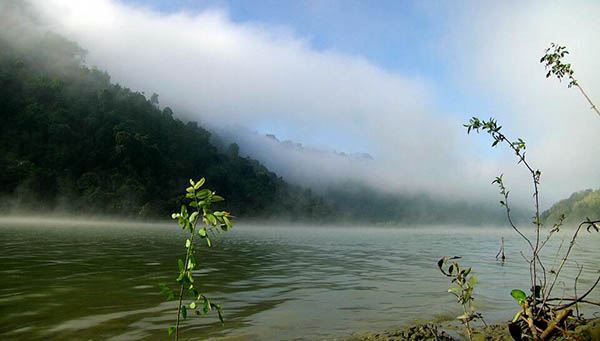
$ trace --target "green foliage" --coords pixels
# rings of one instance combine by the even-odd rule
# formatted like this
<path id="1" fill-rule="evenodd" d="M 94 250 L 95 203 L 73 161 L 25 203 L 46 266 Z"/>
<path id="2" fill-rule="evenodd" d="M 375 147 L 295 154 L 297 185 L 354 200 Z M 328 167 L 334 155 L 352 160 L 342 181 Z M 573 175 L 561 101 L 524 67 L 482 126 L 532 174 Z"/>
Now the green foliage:
<path id="1" fill-rule="evenodd" d="M 231 221 L 233 218 L 228 211 L 212 211 L 212 203 L 225 200 L 207 188 L 200 189 L 205 183 L 205 179 L 203 178 L 198 181 L 189 180 L 190 186 L 186 188 L 185 196 L 193 210 L 188 210 L 187 205 L 182 205 L 180 211 L 172 214 L 172 219 L 176 220 L 179 226 L 189 234 L 185 244 L 186 250 L 185 260 L 177 259 L 178 273 L 176 280 L 180 287 L 178 296 L 163 283 L 159 284 L 162 293 L 167 295 L 167 300 L 178 299 L 178 307 L 176 325 L 168 328 L 168 335 L 175 333 L 177 340 L 179 335 L 180 318 L 187 319 L 188 315 L 188 308 L 197 315 L 206 314 L 210 311 L 215 310 L 220 321 L 224 323 L 221 306 L 210 301 L 200 290 L 200 286 L 194 280 L 194 270 L 200 269 L 201 264 L 196 257 L 196 245 L 194 240 L 195 234 L 211 248 L 210 233 L 217 231 L 226 231 L 233 226 Z M 186 289 L 192 299 L 187 305 L 183 303 Z"/>
<path id="2" fill-rule="evenodd" d="M 545 67 L 548 71 L 546 75 L 546 79 L 553 75 L 555 75 L 561 82 L 563 78 L 567 77 L 570 81 L 568 85 L 569 88 L 573 86 L 573 85 L 577 85 L 577 81 L 574 77 L 574 70 L 572 70 L 570 63 L 563 63 L 562 60 L 569 53 L 565 46 L 561 46 L 552 42 L 551 45 L 545 52 L 545 55 L 540 59 L 540 63 L 544 63 Z"/>
<path id="3" fill-rule="evenodd" d="M 546 78 L 548 78 L 554 74 L 561 82 L 563 78 L 567 77 L 569 80 L 568 88 L 574 86 L 578 88 L 587 101 L 591 106 L 591 109 L 595 111 L 598 116 L 600 116 L 600 111 L 587 94 L 579 83 L 577 79 L 574 78 L 574 71 L 572 68 L 570 63 L 563 63 L 562 59 L 569 53 L 565 46 L 561 46 L 552 42 L 551 45 L 545 52 L 544 56 L 540 59 L 540 63 L 543 63 L 547 71 Z"/>
<path id="4" fill-rule="evenodd" d="M 200 169 L 205 169 L 211 186 L 219 188 L 228 201 L 230 209 L 250 218 L 288 217 L 292 220 L 303 219 L 323 219 L 328 212 L 334 211 L 333 206 L 299 187 L 290 185 L 255 160 L 220 152 L 211 141 L 211 134 L 196 123 L 177 120 L 171 108 L 158 109 L 158 95 L 152 95 L 149 100 L 143 94 L 110 82 L 108 73 L 82 65 L 85 52 L 78 45 L 55 34 L 47 34 L 32 46 L 20 47 L 0 35 L 0 186 L 0 210 L 35 207 L 37 211 L 61 209 L 71 212 L 94 213 L 134 217 L 151 218 L 167 216 L 172 206 L 180 206 L 185 198 L 174 189 L 182 186 Z"/>
<path id="5" fill-rule="evenodd" d="M 473 331 L 470 322 L 478 319 L 483 321 L 483 317 L 480 313 L 476 312 L 475 308 L 472 303 L 474 299 L 473 293 L 478 280 L 475 275 L 471 275 L 471 268 L 463 269 L 457 262 L 453 261 L 462 257 L 453 256 L 455 257 L 444 257 L 439 260 L 437 264 L 440 271 L 446 276 L 452 278 L 451 282 L 456 284 L 458 286 L 448 289 L 448 292 L 454 295 L 463 308 L 463 314 L 457 317 L 461 322 L 465 325 L 469 339 L 472 339 Z"/>
<path id="6" fill-rule="evenodd" d="M 527 296 L 524 291 L 517 289 L 515 289 L 511 291 L 511 295 L 521 306 L 525 303 Z"/>

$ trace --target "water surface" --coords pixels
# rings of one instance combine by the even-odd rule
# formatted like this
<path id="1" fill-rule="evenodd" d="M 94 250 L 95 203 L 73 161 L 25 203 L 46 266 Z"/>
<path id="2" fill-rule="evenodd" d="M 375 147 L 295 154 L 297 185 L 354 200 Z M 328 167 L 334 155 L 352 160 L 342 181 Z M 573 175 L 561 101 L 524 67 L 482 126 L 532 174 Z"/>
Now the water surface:
<path id="1" fill-rule="evenodd" d="M 489 323 L 511 319 L 518 308 L 508 293 L 515 288 L 527 289 L 530 285 L 527 264 L 519 252 L 526 249 L 524 242 L 508 228 L 411 227 L 347 227 L 255 226 L 238 224 L 232 231 L 217 235 L 212 249 L 198 248 L 198 254 L 202 267 L 196 274 L 196 281 L 207 295 L 224 307 L 226 324 L 222 327 L 214 314 L 189 319 L 182 326 L 183 339 L 216 338 L 251 340 L 332 339 L 364 331 L 377 331 L 407 324 L 415 319 L 450 318 L 459 314 L 460 307 L 447 291 L 451 283 L 437 271 L 436 262 L 443 255 L 460 255 L 462 264 L 472 266 L 479 279 L 475 303 Z M 174 321 L 176 302 L 167 302 L 159 293 L 158 282 L 174 285 L 177 257 L 183 257 L 186 235 L 175 225 L 128 224 L 118 223 L 91 224 L 38 221 L 32 224 L 0 218 L 0 339 L 139 340 L 166 340 L 166 330 Z M 573 252 L 573 259 L 586 270 L 579 281 L 579 290 L 586 290 L 592 283 L 593 272 L 600 268 L 600 260 L 597 256 L 600 234 L 584 232 Z M 562 240 L 566 249 L 569 235 L 560 234 L 547 248 L 548 263 L 560 261 L 554 255 Z M 503 235 L 507 241 L 507 260 L 503 265 L 495 259 Z M 556 294 L 571 293 L 572 281 L 557 284 Z M 575 263 L 566 272 L 573 279 L 576 274 Z M 597 289 L 592 297 L 600 297 Z M 593 309 L 584 312 L 590 317 Z"/>

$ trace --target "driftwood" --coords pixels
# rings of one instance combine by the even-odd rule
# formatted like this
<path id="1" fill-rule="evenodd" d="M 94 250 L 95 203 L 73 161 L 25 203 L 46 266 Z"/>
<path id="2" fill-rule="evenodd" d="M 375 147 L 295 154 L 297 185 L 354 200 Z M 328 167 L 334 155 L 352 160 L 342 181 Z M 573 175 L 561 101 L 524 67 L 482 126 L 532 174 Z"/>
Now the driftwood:
<path id="1" fill-rule="evenodd" d="M 541 341 L 545 341 L 549 339 L 553 333 L 559 329 L 559 325 L 561 325 L 566 319 L 566 318 L 572 314 L 572 310 L 571 309 L 567 309 L 562 312 L 562 313 L 558 315 L 556 321 L 547 327 L 543 332 L 540 337 Z"/>

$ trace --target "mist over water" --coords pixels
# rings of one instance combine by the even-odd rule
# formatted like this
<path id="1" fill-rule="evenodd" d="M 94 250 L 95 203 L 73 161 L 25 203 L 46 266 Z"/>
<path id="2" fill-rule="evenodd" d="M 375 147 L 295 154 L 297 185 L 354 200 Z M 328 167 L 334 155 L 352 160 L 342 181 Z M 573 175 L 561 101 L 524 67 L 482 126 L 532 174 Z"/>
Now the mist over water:
<path id="1" fill-rule="evenodd" d="M 213 239 L 215 246 L 209 250 L 203 247 L 198 249 L 201 266 L 194 274 L 207 296 L 224 307 L 226 324 L 222 328 L 215 316 L 193 317 L 184 322 L 183 337 L 194 338 L 200 335 L 253 340 L 326 339 L 347 336 L 354 332 L 375 331 L 407 324 L 417 318 L 453 319 L 460 309 L 452 296 L 446 292 L 451 283 L 437 270 L 436 262 L 441 256 L 461 255 L 460 264 L 472 267 L 480 282 L 476 290 L 475 304 L 489 323 L 511 319 L 517 307 L 509 293 L 514 288 L 527 289 L 529 281 L 527 265 L 519 253 L 526 245 L 507 226 L 489 229 L 440 226 L 427 228 L 415 226 L 381 228 L 371 227 L 300 227 L 238 224 L 234 229 Z M 2 281 L 0 296 L 0 338 L 33 340 L 50 339 L 97 338 L 111 340 L 162 339 L 175 314 L 176 302 L 164 302 L 157 285 L 161 281 L 173 285 L 177 270 L 176 259 L 184 250 L 185 236 L 175 224 L 70 223 L 54 221 L 45 224 L 2 219 L 0 224 L 0 274 Z M 600 264 L 592 252 L 600 240 L 597 234 L 585 234 L 575 248 L 572 258 L 589 270 L 597 269 Z M 506 239 L 507 261 L 503 266 L 494 258 L 502 236 Z M 579 282 L 580 289 L 591 285 L 590 275 L 584 274 Z M 571 281 L 567 281 L 555 294 L 569 294 Z M 547 250 L 553 250 L 570 231 L 556 238 Z M 565 278 L 574 277 L 576 269 L 568 267 Z"/>

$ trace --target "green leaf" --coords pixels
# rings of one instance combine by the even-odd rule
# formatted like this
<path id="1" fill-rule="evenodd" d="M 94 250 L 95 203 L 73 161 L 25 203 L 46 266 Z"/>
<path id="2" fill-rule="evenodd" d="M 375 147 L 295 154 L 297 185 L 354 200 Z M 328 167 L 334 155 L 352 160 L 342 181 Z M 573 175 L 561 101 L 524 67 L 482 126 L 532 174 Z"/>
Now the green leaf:
<path id="1" fill-rule="evenodd" d="M 209 240 L 208 236 L 206 236 L 206 240 L 208 247 L 209 247 L 213 246 L 211 244 L 210 238 Z"/>
<path id="2" fill-rule="evenodd" d="M 465 314 L 458 316 L 457 319 L 460 319 L 465 320 L 469 319 L 470 315 L 466 314 Z"/>
<path id="3" fill-rule="evenodd" d="M 218 202 L 226 200 L 222 197 L 218 195 L 213 195 L 212 198 L 212 202 Z"/>
<path id="4" fill-rule="evenodd" d="M 214 226 L 218 225 L 217 224 L 217 221 L 214 215 L 212 214 L 208 214 L 206 215 L 210 223 Z"/>
<path id="5" fill-rule="evenodd" d="M 168 330 L 168 334 L 169 336 L 173 334 L 175 331 L 175 327 L 169 327 Z"/>
<path id="6" fill-rule="evenodd" d="M 207 197 L 211 194 L 211 191 L 208 189 L 204 189 L 196 193 L 196 197 L 199 199 L 203 199 Z"/>
<path id="7" fill-rule="evenodd" d="M 447 290 L 449 291 L 447 292 L 452 293 L 460 293 L 462 290 L 462 288 L 458 287 L 453 287 Z"/>
<path id="8" fill-rule="evenodd" d="M 190 306 L 190 309 L 195 309 L 196 307 L 196 302 L 191 302 L 189 306 Z"/>
<path id="9" fill-rule="evenodd" d="M 206 231 L 206 229 L 204 228 L 202 228 L 198 230 L 198 234 L 201 238 L 205 238 L 207 234 Z"/>
<path id="10" fill-rule="evenodd" d="M 184 267 L 184 262 L 183 260 L 179 258 L 178 261 L 177 259 L 179 271 L 183 271 Z"/>
<path id="11" fill-rule="evenodd" d="M 184 320 L 187 319 L 187 309 L 185 305 L 183 305 L 182 304 L 181 309 L 182 316 Z"/>
<path id="12" fill-rule="evenodd" d="M 437 263 L 438 267 L 441 269 L 446 260 L 446 257 L 442 257 L 444 258 L 439 259 Z"/>
<path id="13" fill-rule="evenodd" d="M 210 300 L 208 298 L 204 297 L 204 301 L 203 308 L 204 313 L 206 313 L 210 310 L 212 309 L 211 306 Z"/>
<path id="14" fill-rule="evenodd" d="M 191 272 L 192 271 L 187 271 L 187 277 L 190 283 L 193 283 L 194 281 L 193 276 Z"/>
<path id="15" fill-rule="evenodd" d="M 224 319 L 222 314 L 222 310 L 220 306 L 219 305 L 215 305 L 215 306 L 217 310 L 218 317 L 222 324 L 224 324 Z"/>
<path id="16" fill-rule="evenodd" d="M 196 211 L 191 214 L 190 215 L 190 219 L 189 219 L 192 224 L 194 223 L 194 221 L 198 215 L 198 211 Z M 195 204 L 195 202 L 191 203 L 194 204 Z"/>
<path id="17" fill-rule="evenodd" d="M 527 297 L 524 291 L 517 289 L 515 289 L 511 291 L 511 295 L 521 306 L 525 302 Z"/>
<path id="18" fill-rule="evenodd" d="M 195 191 L 194 187 L 189 187 L 185 189 L 187 190 L 186 191 L 189 193 L 193 193 Z"/>

